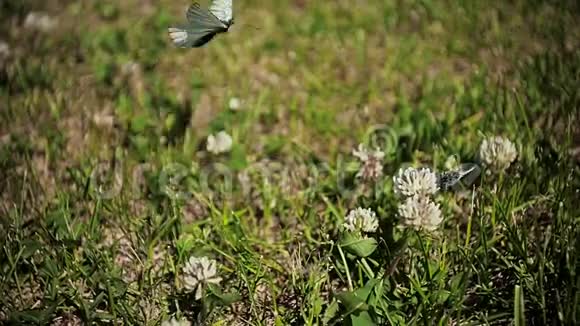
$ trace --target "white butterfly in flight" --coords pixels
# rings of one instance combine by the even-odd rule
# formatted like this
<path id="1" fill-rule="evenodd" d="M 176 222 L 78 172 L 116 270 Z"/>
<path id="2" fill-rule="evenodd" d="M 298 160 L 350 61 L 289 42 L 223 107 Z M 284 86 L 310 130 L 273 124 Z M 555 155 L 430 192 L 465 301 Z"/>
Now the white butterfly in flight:
<path id="1" fill-rule="evenodd" d="M 188 23 L 180 27 L 172 27 L 168 29 L 170 38 L 176 46 L 184 48 L 200 47 L 207 43 L 217 34 L 227 32 L 230 27 L 234 22 L 233 17 L 232 0 L 213 0 L 208 10 L 202 9 L 198 3 L 192 4 L 188 9 L 186 15 Z"/>
<path id="2" fill-rule="evenodd" d="M 462 164 L 457 168 L 453 170 L 440 173 L 437 176 L 437 181 L 440 189 L 444 191 L 455 190 L 459 190 L 461 186 L 467 187 L 474 183 L 479 176 L 481 172 L 481 168 L 476 164 L 470 163 Z"/>

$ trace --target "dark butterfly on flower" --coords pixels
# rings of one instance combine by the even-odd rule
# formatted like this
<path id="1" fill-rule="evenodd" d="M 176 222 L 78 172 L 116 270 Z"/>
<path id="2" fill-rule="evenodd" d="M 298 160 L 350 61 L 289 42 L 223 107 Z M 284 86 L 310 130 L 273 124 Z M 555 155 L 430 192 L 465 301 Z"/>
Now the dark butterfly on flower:
<path id="1" fill-rule="evenodd" d="M 443 172 L 438 174 L 437 179 L 438 184 L 439 188 L 443 191 L 453 190 L 457 190 L 461 185 L 466 186 L 470 186 L 477 178 L 481 172 L 481 168 L 476 164 L 470 163 L 465 164 L 461 164 L 457 169 L 450 171 Z"/>
<path id="2" fill-rule="evenodd" d="M 212 39 L 218 34 L 227 32 L 234 22 L 233 17 L 233 8 L 232 0 L 214 0 L 208 10 L 202 9 L 198 3 L 192 4 L 188 9 L 186 14 L 187 24 L 177 27 L 172 27 L 168 29 L 170 38 L 176 46 L 184 48 L 201 47 Z"/>

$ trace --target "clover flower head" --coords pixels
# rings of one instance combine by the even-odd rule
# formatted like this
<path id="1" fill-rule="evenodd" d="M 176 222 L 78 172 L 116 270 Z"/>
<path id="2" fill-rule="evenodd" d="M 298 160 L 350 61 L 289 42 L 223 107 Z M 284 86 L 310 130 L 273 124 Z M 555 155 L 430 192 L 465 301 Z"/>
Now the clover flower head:
<path id="1" fill-rule="evenodd" d="M 57 25 L 57 21 L 54 18 L 43 12 L 30 12 L 26 17 L 24 21 L 24 25 L 26 28 L 39 30 L 43 32 L 47 32 L 52 29 Z"/>
<path id="2" fill-rule="evenodd" d="M 370 208 L 365 209 L 360 207 L 350 211 L 346 217 L 343 225 L 345 229 L 351 232 L 361 231 L 369 233 L 374 232 L 378 229 L 378 219 L 375 213 Z"/>
<path id="3" fill-rule="evenodd" d="M 409 197 L 417 195 L 426 196 L 434 194 L 439 190 L 437 174 L 426 168 L 422 168 L 418 169 L 411 167 L 404 169 L 400 169 L 397 175 L 393 177 L 394 187 L 395 193 L 402 196 Z"/>
<path id="4" fill-rule="evenodd" d="M 378 148 L 374 150 L 367 149 L 363 144 L 359 144 L 358 148 L 353 151 L 353 155 L 361 161 L 362 165 L 359 171 L 356 176 L 366 181 L 375 181 L 379 179 L 383 174 L 383 161 L 385 153 Z"/>
<path id="5" fill-rule="evenodd" d="M 516 159 L 518 155 L 516 147 L 509 139 L 498 136 L 484 139 L 479 148 L 479 155 L 482 163 L 486 166 L 492 168 L 494 172 L 500 172 L 506 170 Z"/>
<path id="6" fill-rule="evenodd" d="M 408 198 L 400 204 L 398 210 L 399 216 L 403 218 L 403 224 L 418 230 L 424 229 L 422 230 L 432 231 L 436 230 L 443 220 L 441 211 L 439 205 L 433 202 L 430 198 L 417 195 Z"/>
<path id="7" fill-rule="evenodd" d="M 207 151 L 217 155 L 223 153 L 230 151 L 232 147 L 233 141 L 231 137 L 228 133 L 224 131 L 220 131 L 215 135 L 209 135 L 207 139 L 207 145 L 206 147 Z"/>
<path id="8" fill-rule="evenodd" d="M 2 41 L 0 41 L 0 59 L 2 59 L 10 56 L 11 52 L 10 46 L 6 42 Z"/>
<path id="9" fill-rule="evenodd" d="M 236 97 L 231 97 L 228 104 L 230 110 L 235 111 L 240 110 L 241 108 L 241 101 L 240 99 Z"/>
<path id="10" fill-rule="evenodd" d="M 195 293 L 195 299 L 198 300 L 202 297 L 205 287 L 210 283 L 218 284 L 221 280 L 221 278 L 217 276 L 217 262 L 206 257 L 198 257 L 192 256 L 183 268 L 183 280 L 185 289 Z"/>

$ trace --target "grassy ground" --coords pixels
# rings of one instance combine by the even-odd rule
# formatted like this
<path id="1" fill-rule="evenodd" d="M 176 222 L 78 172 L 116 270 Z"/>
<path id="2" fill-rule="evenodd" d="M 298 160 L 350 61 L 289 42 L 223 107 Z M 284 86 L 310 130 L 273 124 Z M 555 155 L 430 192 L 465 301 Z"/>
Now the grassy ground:
<path id="1" fill-rule="evenodd" d="M 435 325 L 491 324 L 576 325 L 580 317 L 580 164 L 580 27 L 580 9 L 575 1 L 441 1 L 419 0 L 359 1 L 235 1 L 236 25 L 201 49 L 175 49 L 168 40 L 166 27 L 183 21 L 187 1 L 0 1 L 0 39 L 9 49 L 0 53 L 0 323 L 72 325 L 89 324 L 157 324 L 174 317 L 212 325 Z M 443 170 L 449 156 L 464 162 L 479 162 L 478 149 L 483 139 L 499 134 L 517 144 L 518 158 L 507 170 L 496 175 L 486 170 L 471 189 L 437 194 L 445 220 L 435 234 L 402 228 L 392 178 L 400 167 L 409 164 Z M 380 231 L 371 236 L 378 246 L 367 256 L 349 250 L 341 226 L 348 211 L 357 207 L 372 208 L 380 218 Z M 215 258 L 221 283 L 205 289 L 201 301 L 184 288 L 183 269 L 190 256 Z M 351 152 L 360 142 L 384 150 L 383 177 L 372 184 L 355 177 L 359 166 Z M 220 156 L 206 152 L 206 136 L 224 129 L 234 138 L 231 151 Z M 42 27 L 24 24 L 31 10 L 48 14 L 52 24 Z M 239 111 L 228 108 L 232 97 L 242 101 Z"/>

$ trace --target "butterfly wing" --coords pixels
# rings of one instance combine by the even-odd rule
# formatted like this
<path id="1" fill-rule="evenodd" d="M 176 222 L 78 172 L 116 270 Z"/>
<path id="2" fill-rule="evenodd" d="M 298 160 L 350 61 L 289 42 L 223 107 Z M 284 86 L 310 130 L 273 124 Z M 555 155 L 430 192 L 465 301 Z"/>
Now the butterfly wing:
<path id="1" fill-rule="evenodd" d="M 215 36 L 216 32 L 206 31 L 202 31 L 190 28 L 190 27 L 185 26 L 183 27 L 177 27 L 169 28 L 169 35 L 173 43 L 177 46 L 183 48 L 199 47 L 205 44 L 211 40 Z"/>
<path id="2" fill-rule="evenodd" d="M 233 0 L 213 0 L 211 5 L 209 9 L 210 12 L 222 22 L 229 26 L 233 20 Z"/>
<path id="3" fill-rule="evenodd" d="M 195 47 L 199 47 L 209 42 L 218 32 L 223 32 L 226 27 L 222 22 L 209 12 L 203 9 L 196 2 L 188 8 L 186 15 L 188 22 L 185 26 L 169 28 L 169 35 L 171 39 L 176 46 L 186 48 Z"/>
<path id="4" fill-rule="evenodd" d="M 186 17 L 189 23 L 193 25 L 213 26 L 226 27 L 219 19 L 217 16 L 210 11 L 208 11 L 200 7 L 199 3 L 193 3 L 188 9 L 186 13 Z"/>
<path id="5" fill-rule="evenodd" d="M 441 173 L 438 176 L 438 184 L 441 190 L 445 191 L 450 190 L 454 190 L 458 189 L 461 185 L 466 186 L 470 186 L 477 178 L 481 172 L 481 168 L 475 164 L 470 163 L 466 164 L 462 164 L 458 169 Z"/>

